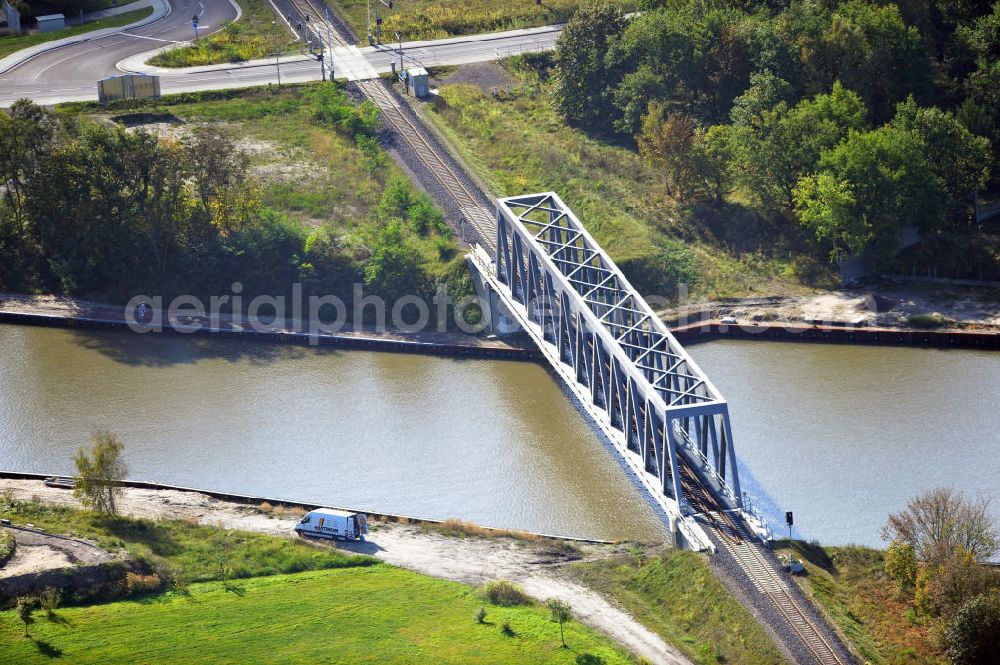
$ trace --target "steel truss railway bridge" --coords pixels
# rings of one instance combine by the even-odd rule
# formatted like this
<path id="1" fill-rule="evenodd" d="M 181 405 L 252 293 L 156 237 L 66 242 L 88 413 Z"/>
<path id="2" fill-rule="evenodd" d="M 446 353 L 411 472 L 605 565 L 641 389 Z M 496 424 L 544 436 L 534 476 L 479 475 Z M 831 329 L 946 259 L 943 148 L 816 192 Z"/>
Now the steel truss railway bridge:
<path id="1" fill-rule="evenodd" d="M 479 248 L 472 255 L 484 282 L 498 295 L 503 307 L 532 338 L 558 374 L 617 449 L 625 463 L 669 517 L 672 530 L 682 535 L 684 544 L 695 549 L 716 549 L 697 519 L 708 513 L 733 515 L 759 535 L 766 535 L 767 525 L 749 509 L 742 494 L 727 402 L 563 201 L 553 192 L 500 199 L 498 203 L 494 252 Z"/>
<path id="2" fill-rule="evenodd" d="M 532 339 L 564 383 L 617 450 L 621 460 L 667 517 L 677 545 L 710 552 L 725 551 L 791 633 L 794 662 L 844 665 L 853 659 L 823 626 L 824 621 L 781 572 L 776 558 L 759 543 L 772 537 L 766 523 L 742 492 L 727 402 L 640 295 L 556 193 L 551 192 L 498 199 L 494 247 L 475 246 L 469 258 L 489 298 L 492 319 L 509 315 Z"/>

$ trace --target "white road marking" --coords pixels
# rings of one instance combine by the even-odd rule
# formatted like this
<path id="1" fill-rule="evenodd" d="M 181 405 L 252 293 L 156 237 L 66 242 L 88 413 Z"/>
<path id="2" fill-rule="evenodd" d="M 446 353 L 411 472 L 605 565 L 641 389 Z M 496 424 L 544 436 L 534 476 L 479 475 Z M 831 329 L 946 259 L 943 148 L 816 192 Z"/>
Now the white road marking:
<path id="1" fill-rule="evenodd" d="M 99 45 L 94 47 L 68 55 L 55 61 L 35 74 L 31 79 L 38 79 L 43 74 L 50 69 L 68 60 L 74 59 L 85 53 L 101 49 Z"/>
<path id="2" fill-rule="evenodd" d="M 164 39 L 148 36 L 131 33 L 121 33 L 127 36 L 150 40 L 175 44 L 182 43 L 180 40 L 174 40 Z"/>

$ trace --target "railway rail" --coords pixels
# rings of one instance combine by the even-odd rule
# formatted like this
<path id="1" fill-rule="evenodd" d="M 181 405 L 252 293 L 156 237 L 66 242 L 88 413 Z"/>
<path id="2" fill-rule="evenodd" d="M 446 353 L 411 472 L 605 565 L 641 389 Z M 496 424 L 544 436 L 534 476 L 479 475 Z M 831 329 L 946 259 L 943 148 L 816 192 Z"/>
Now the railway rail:
<path id="1" fill-rule="evenodd" d="M 716 535 L 723 548 L 729 553 L 749 579 L 757 591 L 768 598 L 818 664 L 822 665 L 849 665 L 851 661 L 845 661 L 804 609 L 789 589 L 787 581 L 764 555 L 759 544 L 746 534 L 745 530 L 699 481 L 686 461 L 682 461 L 680 468 L 685 495 L 698 515 L 702 516 Z"/>
<path id="2" fill-rule="evenodd" d="M 427 135 L 427 129 L 411 119 L 386 83 L 380 79 L 355 81 L 361 92 L 377 106 L 384 120 L 408 146 L 410 152 L 432 175 L 441 187 L 454 202 L 462 217 L 459 230 L 467 241 L 474 241 L 490 249 L 495 248 L 496 223 L 491 213 L 483 207 L 481 199 L 466 183 L 439 146 L 434 145 Z M 303 23 L 303 28 L 309 30 L 312 38 L 317 39 L 328 48 L 350 47 L 349 42 L 332 22 L 328 21 L 311 0 L 290 0 L 294 8 L 303 16 L 311 16 L 310 20 Z"/>
<path id="3" fill-rule="evenodd" d="M 820 665 L 849 665 L 824 635 L 788 588 L 788 583 L 765 556 L 758 545 L 705 487 L 684 460 L 680 468 L 685 495 L 696 512 L 711 529 L 722 546 L 732 557 L 757 590 L 769 599 L 807 650 Z M 402 108 L 391 88 L 380 78 L 355 81 L 360 91 L 378 107 L 384 120 L 408 146 L 410 151 L 429 172 L 454 202 L 471 229 L 461 224 L 461 231 L 468 241 L 474 241 L 493 251 L 496 243 L 496 219 L 482 206 L 481 199 L 466 183 L 444 151 L 427 137 L 428 130 L 410 117 L 411 110 Z M 288 0 L 296 11 L 311 19 L 303 22 L 303 29 L 327 49 L 352 47 L 337 25 L 326 19 L 325 6 L 322 11 L 310 0 Z"/>

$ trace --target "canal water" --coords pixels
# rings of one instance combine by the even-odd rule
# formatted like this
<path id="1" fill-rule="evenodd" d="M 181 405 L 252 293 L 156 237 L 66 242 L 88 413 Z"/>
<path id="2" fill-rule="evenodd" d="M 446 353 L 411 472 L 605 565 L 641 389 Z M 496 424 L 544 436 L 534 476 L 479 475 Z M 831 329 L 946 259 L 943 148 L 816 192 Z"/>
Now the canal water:
<path id="1" fill-rule="evenodd" d="M 233 340 L 0 325 L 0 468 L 27 472 L 71 473 L 73 452 L 96 430 L 110 430 L 122 437 L 130 478 L 208 489 L 433 518 L 459 517 L 479 524 L 582 537 L 664 539 L 662 522 L 545 368 L 531 363 L 447 358 L 250 343 Z"/>
<path id="2" fill-rule="evenodd" d="M 920 491 L 950 485 L 972 496 L 993 496 L 992 514 L 1000 522 L 1000 352 L 726 340 L 691 346 L 688 350 L 728 400 L 745 489 L 762 500 L 777 534 L 784 532 L 784 510 L 794 511 L 796 535 L 830 544 L 883 545 L 878 534 L 889 513 L 904 509 L 908 499 Z"/>
<path id="3" fill-rule="evenodd" d="M 659 519 L 586 421 L 543 367 L 531 364 L 257 344 L 233 340 L 0 325 L 0 469 L 70 474 L 72 454 L 96 430 L 113 430 L 125 441 L 130 478 L 434 518 L 458 517 L 482 524 L 588 537 L 663 539 Z M 780 535 L 785 509 L 796 512 L 796 535 L 832 544 L 880 544 L 878 532 L 888 512 L 899 510 L 916 491 L 951 484 L 972 493 L 996 493 L 993 511 L 1000 520 L 1000 353 L 742 341 L 722 341 L 692 346 L 690 352 L 729 400 L 745 489 L 759 499 Z"/>

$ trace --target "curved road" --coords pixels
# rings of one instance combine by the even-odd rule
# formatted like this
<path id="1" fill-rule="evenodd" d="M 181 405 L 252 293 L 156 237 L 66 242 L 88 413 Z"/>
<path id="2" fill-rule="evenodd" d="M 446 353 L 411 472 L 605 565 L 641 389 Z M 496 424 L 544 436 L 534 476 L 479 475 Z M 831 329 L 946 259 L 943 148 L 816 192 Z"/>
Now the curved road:
<path id="1" fill-rule="evenodd" d="M 191 40 L 193 36 L 192 17 L 198 13 L 200 23 L 199 34 L 203 36 L 217 30 L 226 22 L 237 18 L 237 8 L 228 0 L 168 0 L 171 10 L 166 16 L 145 26 L 69 45 L 42 53 L 0 76 L 0 103 L 7 104 L 7 99 L 23 96 L 34 98 L 41 92 L 52 94 L 79 90 L 85 86 L 92 97 L 96 97 L 95 80 L 120 73 L 115 65 L 127 57 L 174 43 Z"/>
<path id="2" fill-rule="evenodd" d="M 191 37 L 191 14 L 202 5 L 206 8 L 200 23 L 211 32 L 236 15 L 228 0 L 168 0 L 174 8 L 168 16 L 147 26 L 44 53 L 0 76 L 0 109 L 20 98 L 29 98 L 41 104 L 53 104 L 70 101 L 96 100 L 96 79 L 122 72 L 115 67 L 119 62 L 126 70 L 160 75 L 162 94 L 263 85 L 277 81 L 277 71 L 273 60 L 230 65 L 220 65 L 171 71 L 142 65 L 143 58 L 130 58 L 175 41 L 183 41 Z M 406 63 L 425 66 L 466 64 L 487 61 L 522 52 L 553 49 L 563 26 L 544 26 L 534 28 L 432 41 L 403 43 Z M 392 62 L 398 62 L 399 52 L 393 45 L 378 47 L 339 47 L 329 51 L 339 79 L 365 78 L 390 71 Z M 319 81 L 321 67 L 309 57 L 294 56 L 283 58 L 280 66 L 282 82 Z"/>

